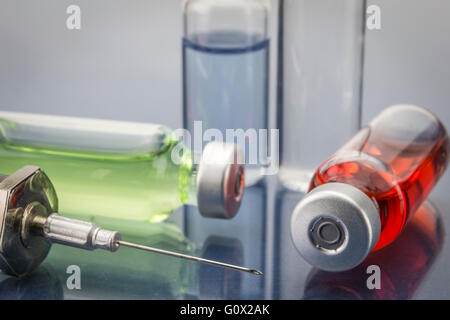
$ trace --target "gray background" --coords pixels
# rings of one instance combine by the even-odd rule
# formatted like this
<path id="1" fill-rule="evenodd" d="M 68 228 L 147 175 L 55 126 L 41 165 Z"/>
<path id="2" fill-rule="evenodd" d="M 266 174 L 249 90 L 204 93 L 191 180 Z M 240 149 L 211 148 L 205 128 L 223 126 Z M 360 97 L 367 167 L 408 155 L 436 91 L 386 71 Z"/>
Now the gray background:
<path id="1" fill-rule="evenodd" d="M 181 2 L 177 0 L 0 0 L 0 109 L 31 112 L 161 123 L 176 129 L 181 126 L 181 27 Z M 411 103 L 427 107 L 438 115 L 450 128 L 450 67 L 448 61 L 450 54 L 450 2 L 446 0 L 370 0 L 368 4 L 378 4 L 382 10 L 382 31 L 367 31 L 365 59 L 363 109 L 363 124 L 367 122 L 383 108 L 395 103 Z M 416 298 L 450 298 L 450 286 L 447 280 L 450 267 L 450 253 L 446 243 L 439 260 L 423 283 Z M 431 197 L 445 217 L 445 229 L 450 231 L 450 200 L 448 196 L 450 181 L 448 171 Z M 71 4 L 78 4 L 82 9 L 82 31 L 70 31 L 65 28 L 66 8 Z M 275 96 L 274 77 L 271 78 L 271 114 L 274 114 Z M 274 12 L 271 21 L 272 35 L 275 35 L 276 21 Z M 271 58 L 276 60 L 273 40 Z M 271 63 L 272 75 L 275 75 L 275 64 Z M 272 8 L 276 10 L 276 1 L 272 0 Z"/>
<path id="2" fill-rule="evenodd" d="M 0 105 L 1 109 L 163 123 L 173 128 L 181 126 L 181 35 L 182 31 L 181 0 L 70 0 L 0 0 Z M 450 26 L 449 20 L 450 2 L 443 0 L 369 0 L 369 4 L 378 4 L 382 10 L 382 30 L 368 31 L 366 42 L 363 109 L 363 123 L 367 122 L 384 107 L 396 103 L 413 103 L 428 107 L 444 120 L 445 124 L 450 125 L 449 90 L 450 70 L 448 59 L 450 55 Z M 78 4 L 82 10 L 82 31 L 70 31 L 65 28 L 66 8 L 71 4 Z M 275 38 L 277 0 L 271 0 L 273 12 L 271 22 L 272 38 Z M 275 93 L 271 87 L 271 101 L 274 106 Z M 272 59 L 276 59 L 276 51 L 272 50 Z"/>

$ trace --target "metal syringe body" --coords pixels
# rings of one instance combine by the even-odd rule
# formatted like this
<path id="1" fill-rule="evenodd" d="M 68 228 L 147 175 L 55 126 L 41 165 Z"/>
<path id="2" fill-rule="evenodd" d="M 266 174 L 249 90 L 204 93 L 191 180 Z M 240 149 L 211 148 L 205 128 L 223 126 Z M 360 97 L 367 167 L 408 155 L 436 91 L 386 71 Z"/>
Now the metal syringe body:
<path id="1" fill-rule="evenodd" d="M 88 250 L 102 249 L 107 250 L 112 252 L 116 251 L 119 247 L 118 241 L 122 240 L 119 232 L 106 230 L 99 227 L 93 223 L 67 218 L 53 212 L 46 220 L 43 229 L 45 237 L 53 243 L 61 244 Z"/>
<path id="2" fill-rule="evenodd" d="M 67 218 L 57 214 L 58 208 L 58 201 L 56 193 L 51 182 L 45 174 L 39 167 L 26 166 L 9 176 L 0 176 L 0 268 L 3 272 L 15 276 L 21 276 L 27 274 L 36 268 L 46 257 L 52 244 L 56 243 L 88 250 L 102 249 L 114 252 L 122 245 L 181 258 L 228 267 L 260 275 L 259 271 L 185 255 L 121 241 L 120 232 L 105 230 L 93 223 Z"/>

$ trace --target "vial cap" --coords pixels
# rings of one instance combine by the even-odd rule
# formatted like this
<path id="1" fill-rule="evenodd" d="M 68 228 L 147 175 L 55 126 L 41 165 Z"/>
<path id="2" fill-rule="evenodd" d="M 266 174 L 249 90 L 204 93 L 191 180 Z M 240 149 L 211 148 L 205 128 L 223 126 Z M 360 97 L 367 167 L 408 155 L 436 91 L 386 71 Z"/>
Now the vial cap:
<path id="1" fill-rule="evenodd" d="M 201 214 L 206 217 L 212 218 L 231 219 L 236 215 L 239 209 L 244 189 L 244 179 L 245 175 L 244 166 L 244 159 L 242 151 L 237 145 L 228 143 L 216 142 L 211 142 L 204 148 L 200 162 L 197 180 L 197 200 L 198 208 Z"/>
<path id="2" fill-rule="evenodd" d="M 381 224 L 378 209 L 369 197 L 357 188 L 347 184 L 339 183 L 329 183 L 317 187 L 307 194 L 297 205 L 291 218 L 291 235 L 296 248 L 307 262 L 322 270 L 337 272 L 352 269 L 362 262 L 377 243 L 381 230 Z"/>

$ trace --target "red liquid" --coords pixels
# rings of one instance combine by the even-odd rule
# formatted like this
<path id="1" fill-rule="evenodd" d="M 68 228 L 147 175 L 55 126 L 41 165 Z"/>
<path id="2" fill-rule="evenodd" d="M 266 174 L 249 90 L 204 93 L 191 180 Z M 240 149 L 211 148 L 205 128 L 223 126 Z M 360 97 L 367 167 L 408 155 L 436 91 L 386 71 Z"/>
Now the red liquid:
<path id="1" fill-rule="evenodd" d="M 381 224 L 381 233 L 378 241 L 373 251 L 383 248 L 394 240 L 400 233 L 408 220 L 424 201 L 443 174 L 448 164 L 449 140 L 445 129 L 441 122 L 426 110 L 416 107 L 392 107 L 378 116 L 369 126 L 363 129 L 333 156 L 318 168 L 310 184 L 310 190 L 322 184 L 334 182 L 346 183 L 358 188 L 371 198 L 379 209 Z"/>

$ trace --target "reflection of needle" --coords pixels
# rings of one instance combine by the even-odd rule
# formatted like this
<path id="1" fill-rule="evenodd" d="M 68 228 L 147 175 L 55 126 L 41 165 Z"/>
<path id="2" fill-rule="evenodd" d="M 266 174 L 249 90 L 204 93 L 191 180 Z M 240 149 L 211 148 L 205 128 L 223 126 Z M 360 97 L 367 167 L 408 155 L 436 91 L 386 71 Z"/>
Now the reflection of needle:
<path id="1" fill-rule="evenodd" d="M 241 271 L 250 273 L 256 275 L 262 275 L 261 271 L 238 266 L 220 262 L 183 254 L 150 247 L 136 244 L 119 240 L 115 243 L 121 245 L 138 249 L 151 252 L 167 255 L 184 259 L 210 264 L 223 267 L 230 268 Z"/>

